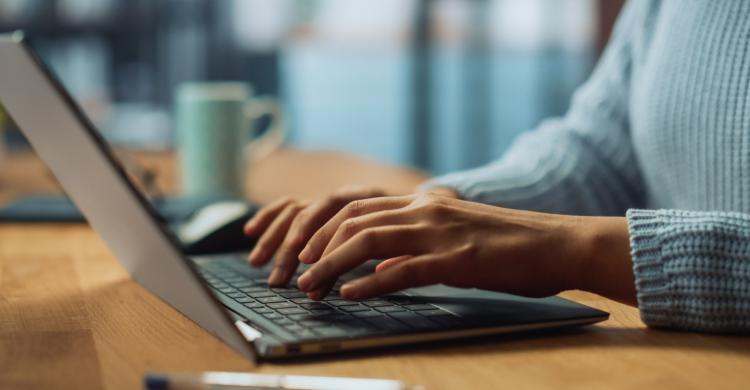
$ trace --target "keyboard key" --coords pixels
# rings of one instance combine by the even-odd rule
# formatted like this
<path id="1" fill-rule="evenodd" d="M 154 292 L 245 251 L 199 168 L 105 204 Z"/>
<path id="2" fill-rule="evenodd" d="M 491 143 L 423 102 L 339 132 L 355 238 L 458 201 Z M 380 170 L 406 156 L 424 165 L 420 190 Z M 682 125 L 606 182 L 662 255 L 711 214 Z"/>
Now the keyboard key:
<path id="1" fill-rule="evenodd" d="M 312 309 L 311 308 L 310 313 L 315 316 L 322 316 L 329 315 L 335 312 L 335 309 L 328 307 L 328 308 Z"/>
<path id="2" fill-rule="evenodd" d="M 290 308 L 286 308 L 278 309 L 278 312 L 286 315 L 299 314 L 303 314 L 307 313 L 307 311 L 298 307 L 294 307 Z"/>
<path id="3" fill-rule="evenodd" d="M 290 308 L 297 308 L 297 305 L 291 302 L 287 301 L 282 301 L 284 302 L 280 302 L 270 303 L 269 302 L 268 307 L 275 309 Z"/>
<path id="4" fill-rule="evenodd" d="M 285 302 L 286 300 L 287 299 L 280 297 L 276 296 L 272 296 L 270 297 L 266 297 L 258 298 L 257 301 L 268 304 L 278 302 Z"/>
<path id="5" fill-rule="evenodd" d="M 385 313 L 398 312 L 407 310 L 402 307 L 393 305 L 391 306 L 385 306 L 375 307 L 374 309 L 381 312 Z"/>
<path id="6" fill-rule="evenodd" d="M 361 303 L 363 304 L 370 307 L 389 306 L 393 305 L 392 303 L 382 300 L 372 300 L 368 301 L 365 301 Z"/>
<path id="7" fill-rule="evenodd" d="M 290 323 L 288 324 L 280 324 L 287 330 L 293 332 L 297 332 L 305 329 L 305 328 L 298 324 L 290 320 L 289 319 Z"/>
<path id="8" fill-rule="evenodd" d="M 263 316 L 264 318 L 272 320 L 280 319 L 285 318 L 283 315 L 275 312 L 271 312 L 269 313 L 264 313 Z"/>
<path id="9" fill-rule="evenodd" d="M 356 312 L 352 313 L 352 315 L 359 318 L 363 318 L 376 317 L 384 316 L 386 314 L 373 310 L 367 310 L 369 311 L 364 311 Z"/>
<path id="10" fill-rule="evenodd" d="M 258 302 L 247 302 L 249 303 L 245 303 L 244 306 L 249 308 L 252 309 L 261 308 L 266 306 Z"/>
<path id="11" fill-rule="evenodd" d="M 388 298 L 388 299 L 391 303 L 401 305 L 420 304 L 424 304 L 425 302 L 421 299 L 416 299 L 412 297 L 401 295 L 396 295 Z"/>
<path id="12" fill-rule="evenodd" d="M 242 303 L 247 303 L 255 301 L 251 298 L 246 296 L 242 296 L 244 297 L 236 298 L 235 301 Z"/>
<path id="13" fill-rule="evenodd" d="M 291 301 L 299 304 L 304 303 L 309 303 L 318 302 L 306 297 L 301 297 L 299 298 L 295 298 L 291 299 Z"/>
<path id="14" fill-rule="evenodd" d="M 295 322 L 285 317 L 281 317 L 281 318 L 273 320 L 274 323 L 278 325 L 285 326 L 296 324 Z"/>
<path id="15" fill-rule="evenodd" d="M 332 308 L 328 305 L 324 303 L 320 302 L 314 302 L 314 301 L 310 303 L 302 303 L 298 306 L 305 308 L 306 309 L 321 309 L 332 310 Z"/>
<path id="16" fill-rule="evenodd" d="M 329 305 L 336 306 L 343 306 L 358 305 L 358 302 L 338 299 L 339 300 L 330 300 L 326 301 Z"/>
<path id="17" fill-rule="evenodd" d="M 258 308 L 254 308 L 253 311 L 257 313 L 262 315 L 275 312 L 271 309 L 266 307 L 262 307 Z"/>
<path id="18" fill-rule="evenodd" d="M 298 292 L 299 290 L 286 287 L 273 287 L 269 289 L 278 294 L 278 293 L 291 292 Z"/>
<path id="19" fill-rule="evenodd" d="M 239 292 L 232 292 L 225 294 L 228 296 L 235 299 L 245 297 L 247 296 L 243 293 Z"/>
<path id="20" fill-rule="evenodd" d="M 267 289 L 266 287 L 256 286 L 254 287 L 239 288 L 241 289 L 239 290 L 245 293 L 251 293 L 267 291 Z"/>
<path id="21" fill-rule="evenodd" d="M 219 291 L 226 294 L 230 293 L 237 292 L 237 290 L 231 287 L 221 287 L 223 288 L 218 288 Z"/>
<path id="22" fill-rule="evenodd" d="M 295 321 L 312 320 L 313 318 L 313 316 L 309 314 L 294 314 L 292 315 L 288 315 L 288 319 L 289 318 Z"/>
<path id="23" fill-rule="evenodd" d="M 303 292 L 298 290 L 293 290 L 295 291 L 283 292 L 279 293 L 280 296 L 290 299 L 291 298 L 301 298 L 306 297 L 306 293 Z"/>
<path id="24" fill-rule="evenodd" d="M 261 291 L 249 293 L 248 295 L 254 298 L 274 297 L 278 296 L 274 293 L 270 291 L 264 290 L 266 291 Z"/>
<path id="25" fill-rule="evenodd" d="M 344 306 L 340 307 L 340 310 L 342 310 L 346 312 L 353 312 L 366 311 L 370 311 L 370 308 L 367 307 L 362 305 L 355 305 L 351 306 Z"/>
<path id="26" fill-rule="evenodd" d="M 404 305 L 402 306 L 408 309 L 414 311 L 431 310 L 436 309 L 436 307 L 430 304 L 407 304 L 409 305 Z"/>
<path id="27" fill-rule="evenodd" d="M 321 318 L 326 321 L 331 322 L 345 322 L 354 321 L 357 319 L 347 313 L 332 313 L 319 318 Z"/>

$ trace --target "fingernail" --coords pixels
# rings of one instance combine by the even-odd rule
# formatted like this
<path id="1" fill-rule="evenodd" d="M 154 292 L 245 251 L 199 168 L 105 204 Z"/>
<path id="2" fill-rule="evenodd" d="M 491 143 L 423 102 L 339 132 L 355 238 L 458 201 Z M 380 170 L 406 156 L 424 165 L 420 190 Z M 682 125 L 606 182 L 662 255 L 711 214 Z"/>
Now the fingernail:
<path id="1" fill-rule="evenodd" d="M 310 248 L 306 246 L 298 256 L 299 260 L 303 262 L 304 263 L 309 263 L 311 260 L 311 253 Z"/>
<path id="2" fill-rule="evenodd" d="M 316 291 L 308 293 L 308 298 L 315 300 L 321 300 L 323 296 L 321 291 Z"/>
<path id="3" fill-rule="evenodd" d="M 275 268 L 274 268 L 269 276 L 268 281 L 269 285 L 276 286 L 274 285 L 279 285 L 283 284 L 284 280 L 283 282 L 284 273 L 281 269 Z"/>
<path id="4" fill-rule="evenodd" d="M 248 222 L 244 227 L 243 230 L 246 235 L 252 234 L 253 231 L 255 227 L 255 225 L 256 224 Z"/>
<path id="5" fill-rule="evenodd" d="M 346 299 L 353 300 L 358 298 L 358 291 L 357 286 L 353 284 L 348 283 L 343 285 L 342 284 L 340 291 L 341 296 Z"/>
<path id="6" fill-rule="evenodd" d="M 300 290 L 305 291 L 309 291 L 312 281 L 309 272 L 310 271 L 306 272 L 298 278 L 297 283 L 298 286 Z"/>
<path id="7" fill-rule="evenodd" d="M 261 261 L 265 255 L 263 250 L 258 248 L 256 248 L 251 252 L 250 256 L 250 260 L 251 262 L 256 264 Z"/>

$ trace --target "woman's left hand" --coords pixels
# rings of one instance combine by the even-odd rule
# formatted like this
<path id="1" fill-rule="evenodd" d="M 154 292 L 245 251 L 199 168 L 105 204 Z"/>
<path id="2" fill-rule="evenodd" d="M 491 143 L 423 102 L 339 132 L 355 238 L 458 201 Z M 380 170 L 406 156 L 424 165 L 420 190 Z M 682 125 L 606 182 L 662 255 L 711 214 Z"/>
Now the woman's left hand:
<path id="1" fill-rule="evenodd" d="M 331 289 L 338 277 L 370 259 L 386 257 L 373 274 L 348 282 L 341 287 L 341 296 L 347 299 L 364 299 L 409 288 L 436 284 L 492 290 L 533 297 L 548 296 L 569 289 L 588 289 L 630 303 L 635 302 L 630 263 L 627 227 L 623 218 L 579 217 L 507 209 L 430 194 L 416 194 L 400 197 L 385 197 L 354 201 L 345 207 L 314 234 L 300 254 L 300 260 L 305 263 L 316 263 L 298 279 L 298 287 L 314 299 L 322 299 Z M 597 261 L 602 257 L 600 252 L 607 252 L 609 259 L 615 258 L 617 264 Z M 615 278 L 617 283 L 602 283 L 596 280 L 596 274 L 603 278 Z M 596 291 L 602 286 L 610 290 L 614 286 L 623 291 Z"/>

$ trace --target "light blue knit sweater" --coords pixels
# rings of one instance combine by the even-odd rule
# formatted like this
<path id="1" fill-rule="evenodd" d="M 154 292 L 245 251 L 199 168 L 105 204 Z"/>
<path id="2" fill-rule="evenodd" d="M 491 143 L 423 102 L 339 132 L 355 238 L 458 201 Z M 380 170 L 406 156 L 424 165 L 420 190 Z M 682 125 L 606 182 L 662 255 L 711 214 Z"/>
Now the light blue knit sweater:
<path id="1" fill-rule="evenodd" d="M 465 199 L 514 208 L 573 214 L 627 215 L 641 318 L 650 326 L 721 332 L 750 332 L 750 0 L 631 0 L 624 8 L 608 46 L 590 79 L 576 93 L 566 116 L 545 121 L 534 131 L 523 134 L 500 160 L 480 168 L 437 178 L 425 185 L 454 187 Z"/>

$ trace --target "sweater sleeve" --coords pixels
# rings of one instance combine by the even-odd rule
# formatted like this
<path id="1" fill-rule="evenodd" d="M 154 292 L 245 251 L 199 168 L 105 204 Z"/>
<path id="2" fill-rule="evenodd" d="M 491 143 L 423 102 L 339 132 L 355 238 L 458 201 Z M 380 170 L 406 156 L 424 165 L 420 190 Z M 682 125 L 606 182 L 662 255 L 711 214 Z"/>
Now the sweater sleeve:
<path id="1" fill-rule="evenodd" d="M 630 209 L 627 213 L 638 299 L 642 320 L 650 326 L 679 328 L 700 331 L 737 333 L 750 331 L 750 214 L 731 212 L 716 212 Z"/>
<path id="2" fill-rule="evenodd" d="M 639 26 L 644 23 L 647 1 L 630 1 L 626 5 L 617 23 L 612 38 L 591 77 L 575 93 L 570 109 L 564 117 L 547 120 L 536 129 L 520 135 L 502 158 L 485 166 L 432 179 L 421 186 L 422 190 L 437 187 L 448 187 L 453 189 L 464 199 L 512 208 L 561 213 L 589 215 L 624 215 L 627 208 L 642 205 L 643 186 L 629 134 L 628 112 L 629 86 L 634 46 L 637 46 Z"/>

